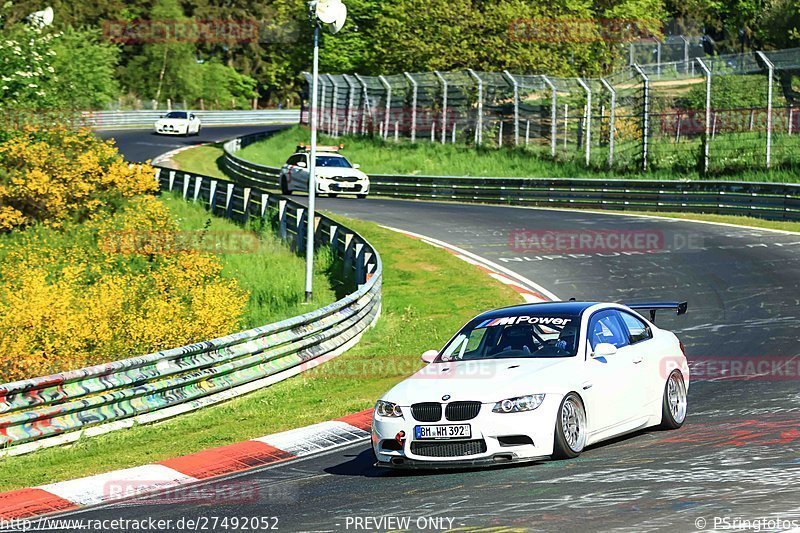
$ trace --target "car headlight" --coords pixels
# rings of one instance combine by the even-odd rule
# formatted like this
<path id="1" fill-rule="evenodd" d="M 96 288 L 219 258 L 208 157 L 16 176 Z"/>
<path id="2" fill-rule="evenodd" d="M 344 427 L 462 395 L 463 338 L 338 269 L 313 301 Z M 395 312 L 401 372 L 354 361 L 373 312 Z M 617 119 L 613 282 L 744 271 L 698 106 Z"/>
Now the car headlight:
<path id="1" fill-rule="evenodd" d="M 380 399 L 376 404 L 375 409 L 375 413 L 380 416 L 387 417 L 402 417 L 403 414 L 400 406 L 391 402 L 387 402 Z"/>
<path id="2" fill-rule="evenodd" d="M 496 403 L 492 411 L 496 413 L 509 413 L 531 411 L 536 409 L 542 404 L 545 394 L 536 394 L 513 398 L 506 399 Z"/>

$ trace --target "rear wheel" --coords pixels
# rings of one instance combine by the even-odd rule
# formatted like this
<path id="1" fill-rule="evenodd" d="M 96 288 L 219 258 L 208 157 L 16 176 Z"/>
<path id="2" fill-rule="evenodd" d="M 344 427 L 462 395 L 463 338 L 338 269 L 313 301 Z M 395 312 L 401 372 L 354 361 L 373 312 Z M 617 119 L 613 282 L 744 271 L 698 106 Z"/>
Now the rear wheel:
<path id="1" fill-rule="evenodd" d="M 662 417 L 661 428 L 666 429 L 679 429 L 683 424 L 686 417 L 688 405 L 686 388 L 682 373 L 678 370 L 674 370 L 670 375 L 665 385 L 662 404 Z"/>
<path id="2" fill-rule="evenodd" d="M 281 176 L 280 183 L 281 191 L 283 195 L 291 195 L 292 193 L 288 186 L 287 180 L 285 176 Z"/>
<path id="3" fill-rule="evenodd" d="M 557 459 L 567 459 L 577 457 L 584 449 L 587 437 L 587 428 L 585 410 L 581 400 L 576 393 L 569 393 L 564 397 L 559 408 L 555 425 L 554 450 L 553 457 Z"/>

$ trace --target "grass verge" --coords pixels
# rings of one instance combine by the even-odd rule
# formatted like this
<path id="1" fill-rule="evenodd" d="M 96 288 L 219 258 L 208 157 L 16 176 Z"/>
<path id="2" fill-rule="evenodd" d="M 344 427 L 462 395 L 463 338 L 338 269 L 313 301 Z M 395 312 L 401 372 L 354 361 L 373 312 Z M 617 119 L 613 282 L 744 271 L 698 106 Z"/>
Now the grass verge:
<path id="1" fill-rule="evenodd" d="M 346 144 L 343 152 L 355 163 L 359 163 L 366 173 L 390 174 L 504 177 L 552 177 L 638 179 L 703 179 L 697 171 L 676 172 L 670 169 L 662 169 L 646 173 L 588 168 L 576 161 L 555 161 L 542 157 L 540 152 L 520 147 L 476 149 L 470 145 L 421 142 L 412 144 L 406 140 L 398 143 L 371 138 L 348 136 L 337 138 L 320 135 L 320 144 Z M 272 166 L 281 166 L 294 151 L 297 144 L 303 142 L 307 143 L 309 134 L 306 127 L 295 126 L 246 147 L 239 152 L 239 156 L 254 162 Z M 770 172 L 755 170 L 748 170 L 723 179 L 734 179 L 742 181 L 798 182 L 798 172 L 790 170 L 775 170 Z"/>
<path id="2" fill-rule="evenodd" d="M 144 464 L 338 417 L 370 407 L 383 392 L 421 366 L 418 355 L 426 349 L 440 347 L 454 331 L 470 318 L 485 309 L 519 302 L 519 296 L 507 287 L 486 277 L 480 270 L 439 249 L 369 223 L 336 217 L 379 247 L 384 265 L 383 306 L 381 319 L 352 350 L 308 374 L 299 376 L 238 399 L 158 424 L 137 427 L 82 441 L 68 447 L 48 449 L 25 456 L 0 459 L 0 490 L 27 487 Z"/>
<path id="3" fill-rule="evenodd" d="M 167 205 L 171 213 L 192 243 L 197 243 L 202 251 L 214 254 L 223 264 L 222 277 L 237 280 L 240 287 L 247 291 L 250 296 L 242 323 L 243 328 L 256 327 L 308 312 L 333 302 L 344 288 L 328 274 L 334 260 L 325 248 L 316 255 L 313 283 L 315 288 L 312 303 L 305 304 L 305 259 L 294 253 L 269 227 L 250 227 L 245 229 L 231 221 L 211 215 L 201 206 L 185 201 L 177 195 L 161 195 L 161 200 Z"/>
<path id="4" fill-rule="evenodd" d="M 223 179 L 228 179 L 221 167 L 221 163 L 223 152 L 222 143 L 205 145 L 185 150 L 174 155 L 171 159 L 174 168 L 184 171 Z"/>

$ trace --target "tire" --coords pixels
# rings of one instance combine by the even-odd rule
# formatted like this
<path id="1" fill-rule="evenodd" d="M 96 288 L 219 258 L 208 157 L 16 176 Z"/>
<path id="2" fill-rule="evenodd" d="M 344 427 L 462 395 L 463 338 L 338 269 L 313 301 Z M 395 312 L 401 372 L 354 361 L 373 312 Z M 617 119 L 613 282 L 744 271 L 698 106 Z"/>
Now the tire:
<path id="1" fill-rule="evenodd" d="M 292 192 L 289 188 L 285 176 L 281 176 L 280 181 L 281 193 L 286 196 L 288 196 L 292 194 Z"/>
<path id="2" fill-rule="evenodd" d="M 365 199 L 367 198 L 367 194 L 358 194 L 356 195 L 358 199 Z"/>
<path id="3" fill-rule="evenodd" d="M 585 410 L 580 397 L 573 391 L 564 397 L 559 408 L 555 424 L 555 429 L 553 459 L 570 459 L 579 456 L 586 444 L 587 436 L 587 429 Z"/>
<path id="4" fill-rule="evenodd" d="M 336 198 L 338 197 L 338 193 L 330 193 L 327 195 L 331 198 Z"/>
<path id="5" fill-rule="evenodd" d="M 198 126 L 198 128 L 195 133 L 195 136 L 199 136 L 202 128 L 201 126 Z"/>
<path id="6" fill-rule="evenodd" d="M 662 402 L 662 419 L 660 427 L 663 429 L 672 430 L 682 427 L 685 420 L 688 409 L 688 402 L 685 384 L 682 373 L 678 370 L 673 370 L 665 384 Z"/>

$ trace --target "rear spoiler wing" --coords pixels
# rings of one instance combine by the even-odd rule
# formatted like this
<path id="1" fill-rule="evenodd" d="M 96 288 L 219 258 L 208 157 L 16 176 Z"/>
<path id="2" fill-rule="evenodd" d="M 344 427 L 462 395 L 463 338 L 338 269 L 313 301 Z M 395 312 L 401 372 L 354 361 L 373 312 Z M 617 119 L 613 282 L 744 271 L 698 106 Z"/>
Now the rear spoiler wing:
<path id="1" fill-rule="evenodd" d="M 677 315 L 684 315 L 687 311 L 688 302 L 684 301 L 685 302 L 659 302 L 637 303 L 625 304 L 628 308 L 638 311 L 649 311 L 650 318 L 651 322 L 655 323 L 656 314 L 658 310 L 669 309 L 675 309 Z"/>

